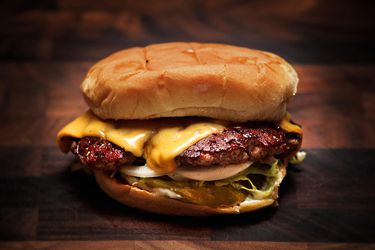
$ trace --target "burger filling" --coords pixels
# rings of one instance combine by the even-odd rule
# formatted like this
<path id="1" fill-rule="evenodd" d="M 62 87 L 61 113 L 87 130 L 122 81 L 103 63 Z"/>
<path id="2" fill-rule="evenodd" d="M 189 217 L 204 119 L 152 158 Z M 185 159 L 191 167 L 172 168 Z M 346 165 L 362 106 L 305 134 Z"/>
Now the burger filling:
<path id="1" fill-rule="evenodd" d="M 250 165 L 247 169 L 232 177 L 221 180 L 213 181 L 206 181 L 184 180 L 176 181 L 168 177 L 146 178 L 132 177 L 122 173 L 121 176 L 128 183 L 139 188 L 164 195 L 172 198 L 195 204 L 216 207 L 221 207 L 238 205 L 247 199 L 261 200 L 270 198 L 275 186 L 280 184 L 281 180 L 281 173 L 279 169 L 282 165 L 277 159 L 272 166 L 267 164 L 257 163 Z"/>
<path id="2" fill-rule="evenodd" d="M 301 135 L 296 133 L 288 133 L 280 128 L 265 127 L 251 128 L 235 127 L 227 129 L 220 133 L 213 134 L 199 141 L 185 150 L 174 159 L 178 167 L 203 167 L 244 163 L 250 161 L 263 161 L 272 156 L 278 158 L 283 158 L 294 152 L 299 148 L 301 141 Z M 133 154 L 106 140 L 98 137 L 85 137 L 77 141 L 74 141 L 71 147 L 71 152 L 76 155 L 82 164 L 88 167 L 92 167 L 107 170 L 115 170 L 122 166 L 133 165 L 144 165 L 145 161 L 143 158 L 134 156 Z"/>
<path id="3" fill-rule="evenodd" d="M 264 123 L 253 123 L 246 126 L 234 126 L 206 136 L 185 149 L 181 153 L 174 157 L 176 168 L 173 172 L 163 173 L 147 166 L 146 160 L 101 137 L 88 136 L 75 140 L 71 146 L 71 152 L 76 155 L 81 163 L 88 168 L 97 168 L 112 174 L 120 181 L 161 195 L 195 204 L 214 207 L 225 206 L 232 206 L 240 203 L 247 199 L 265 199 L 270 197 L 276 185 L 279 185 L 282 176 L 280 170 L 285 164 L 284 160 L 294 154 L 300 147 L 302 135 L 292 131 L 288 131 L 276 124 Z"/>

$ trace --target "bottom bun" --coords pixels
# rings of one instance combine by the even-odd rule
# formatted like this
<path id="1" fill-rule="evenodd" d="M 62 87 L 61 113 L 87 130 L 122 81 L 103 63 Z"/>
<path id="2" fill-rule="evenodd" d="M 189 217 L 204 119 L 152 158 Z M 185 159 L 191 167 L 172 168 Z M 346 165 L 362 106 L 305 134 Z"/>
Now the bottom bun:
<path id="1" fill-rule="evenodd" d="M 268 199 L 258 200 L 246 200 L 239 204 L 231 207 L 219 207 L 215 208 L 207 206 L 193 204 L 181 201 L 156 194 L 150 192 L 124 183 L 120 183 L 114 178 L 112 178 L 100 170 L 94 170 L 94 174 L 97 182 L 100 186 L 102 190 L 114 199 L 126 205 L 146 211 L 159 214 L 170 215 L 201 216 L 206 216 L 222 214 L 236 214 L 253 211 L 273 204 L 277 205 L 276 200 L 278 196 L 278 188 L 286 173 L 285 165 L 279 169 L 279 177 L 276 181 L 275 187 L 271 195 Z"/>

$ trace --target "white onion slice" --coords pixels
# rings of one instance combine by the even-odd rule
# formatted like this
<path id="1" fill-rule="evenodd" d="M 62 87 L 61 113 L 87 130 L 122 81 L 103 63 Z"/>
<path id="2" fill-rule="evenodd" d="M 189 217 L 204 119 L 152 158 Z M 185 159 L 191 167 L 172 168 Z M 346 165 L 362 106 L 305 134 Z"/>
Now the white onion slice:
<path id="1" fill-rule="evenodd" d="M 141 166 L 124 166 L 119 169 L 120 172 L 127 175 L 137 177 L 157 177 L 162 176 L 167 174 L 164 172 L 157 172 L 153 170 L 145 165 Z"/>
<path id="2" fill-rule="evenodd" d="M 236 164 L 221 166 L 199 167 L 181 167 L 177 169 L 173 174 L 169 175 L 172 178 L 177 180 L 185 178 L 188 179 L 202 181 L 212 181 L 225 179 L 236 175 L 242 171 L 248 168 L 253 162 L 247 162 L 242 164 Z"/>
<path id="3" fill-rule="evenodd" d="M 250 166 L 253 162 L 247 162 L 245 163 L 220 166 L 190 167 L 181 167 L 176 169 L 173 173 L 157 172 L 153 170 L 145 165 L 141 166 L 123 166 L 118 170 L 123 174 L 130 176 L 147 178 L 154 177 L 159 177 L 167 174 L 173 179 L 177 181 L 189 180 L 206 181 L 212 181 L 225 179 L 236 175 Z"/>

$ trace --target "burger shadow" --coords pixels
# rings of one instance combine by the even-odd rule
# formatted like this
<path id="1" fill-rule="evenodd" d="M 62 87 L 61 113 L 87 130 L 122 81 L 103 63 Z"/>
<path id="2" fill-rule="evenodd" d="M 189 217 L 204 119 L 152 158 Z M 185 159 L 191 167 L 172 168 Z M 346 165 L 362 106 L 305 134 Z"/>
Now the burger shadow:
<path id="1" fill-rule="evenodd" d="M 204 228 L 212 230 L 217 230 L 224 229 L 228 227 L 236 227 L 257 225 L 265 221 L 271 220 L 277 213 L 281 212 L 279 207 L 272 206 L 257 210 L 250 213 L 211 216 L 207 217 L 174 216 L 153 214 L 126 206 L 114 200 L 104 193 L 96 182 L 93 176 L 88 175 L 82 170 L 76 171 L 67 171 L 64 175 L 64 181 L 68 182 L 71 189 L 72 200 L 66 202 L 77 202 L 81 204 L 86 213 L 93 215 L 89 217 L 99 217 L 109 222 L 106 224 L 115 229 L 123 227 L 123 223 L 130 223 L 150 224 L 160 224 L 162 228 L 167 225 L 178 226 L 180 235 L 184 234 L 183 228 Z M 290 194 L 295 190 L 293 178 L 294 174 L 298 172 L 297 168 L 292 166 L 288 169 L 290 174 L 286 176 L 280 188 L 278 201 L 282 204 L 281 208 L 285 206 L 286 210 L 290 201 Z"/>

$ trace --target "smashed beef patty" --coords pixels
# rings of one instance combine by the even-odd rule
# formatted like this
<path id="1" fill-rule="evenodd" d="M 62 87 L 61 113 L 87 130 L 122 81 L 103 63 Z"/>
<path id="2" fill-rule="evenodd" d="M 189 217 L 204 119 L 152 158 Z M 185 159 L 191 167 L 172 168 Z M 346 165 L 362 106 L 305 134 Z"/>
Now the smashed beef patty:
<path id="1" fill-rule="evenodd" d="M 73 143 L 71 147 L 71 152 L 76 155 L 81 163 L 85 166 L 90 167 L 94 167 L 99 169 L 108 170 L 114 170 L 118 167 L 124 165 L 128 165 L 134 162 L 136 158 L 133 154 L 124 150 L 116 145 L 112 143 L 107 140 L 97 137 L 84 137 L 78 141 Z"/>
<path id="2" fill-rule="evenodd" d="M 280 128 L 264 127 L 250 128 L 238 127 L 229 128 L 220 133 L 211 135 L 199 141 L 187 149 L 175 158 L 178 166 L 203 166 L 218 165 L 239 164 L 248 161 L 260 161 L 266 159 L 270 156 L 278 158 L 282 158 L 297 150 L 301 143 L 301 135 L 294 133 L 288 133 Z"/>
<path id="3" fill-rule="evenodd" d="M 277 127 L 263 125 L 258 127 L 250 128 L 246 128 L 239 126 L 226 129 L 220 133 L 213 134 L 199 141 L 188 148 L 175 158 L 177 166 L 205 166 L 218 165 L 239 164 L 248 161 L 260 161 L 272 156 L 278 158 L 282 158 L 297 150 L 301 143 L 301 135 L 294 133 L 289 133 Z M 137 158 L 131 153 L 104 139 L 97 137 L 85 137 L 72 144 L 71 150 L 73 154 L 77 155 L 81 163 L 86 166 L 106 170 L 114 170 L 120 166 L 129 165 L 140 162 L 144 164 L 144 159 Z"/>

